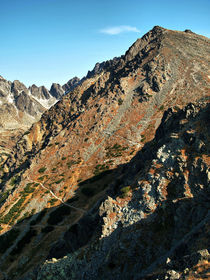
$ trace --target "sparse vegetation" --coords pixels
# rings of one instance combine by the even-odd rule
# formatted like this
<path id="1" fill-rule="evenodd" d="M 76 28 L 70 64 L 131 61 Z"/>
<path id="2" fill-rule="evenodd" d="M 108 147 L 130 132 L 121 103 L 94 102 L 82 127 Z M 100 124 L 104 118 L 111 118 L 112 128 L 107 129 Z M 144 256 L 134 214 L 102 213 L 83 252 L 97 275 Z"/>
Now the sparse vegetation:
<path id="1" fill-rule="evenodd" d="M 74 160 L 72 160 L 68 162 L 67 163 L 68 168 L 70 168 L 74 165 L 80 163 Z"/>
<path id="2" fill-rule="evenodd" d="M 13 205 L 9 211 L 4 217 L 0 218 L 0 223 L 7 224 L 11 221 L 12 217 L 14 221 L 14 217 L 17 218 L 20 214 L 20 208 L 24 202 L 25 200 L 25 196 L 21 197 L 17 202 L 17 203 Z"/>
<path id="3" fill-rule="evenodd" d="M 30 131 L 26 131 L 23 135 L 24 136 L 30 134 Z"/>
<path id="4" fill-rule="evenodd" d="M 96 176 L 103 172 L 107 170 L 109 170 L 109 166 L 105 164 L 100 165 L 102 164 L 98 164 L 95 168 L 94 172 L 94 176 L 95 174 Z"/>
<path id="5" fill-rule="evenodd" d="M 9 195 L 9 191 L 5 191 L 7 192 L 2 193 L 0 199 L 0 203 L 4 202 Z"/>
<path id="6" fill-rule="evenodd" d="M 123 104 L 123 101 L 120 97 L 118 100 L 118 104 L 119 106 Z"/>
<path id="7" fill-rule="evenodd" d="M 46 167 L 42 167 L 37 171 L 40 173 L 44 173 L 46 171 Z"/>
<path id="8" fill-rule="evenodd" d="M 13 186 L 17 184 L 18 184 L 19 180 L 20 182 L 20 177 L 19 176 L 15 176 L 11 178 L 10 185 Z"/>
<path id="9" fill-rule="evenodd" d="M 52 183 L 59 184 L 63 181 L 64 181 L 64 178 L 62 178 Z"/>
<path id="10" fill-rule="evenodd" d="M 51 205 L 52 207 L 57 201 L 57 199 L 55 198 L 51 198 L 53 199 L 49 200 L 49 202 Z"/>
<path id="11" fill-rule="evenodd" d="M 106 157 L 110 158 L 111 157 L 117 157 L 122 156 L 122 152 L 128 149 L 128 147 L 127 146 L 123 147 L 119 144 L 115 143 L 117 144 L 115 144 L 111 147 L 106 147 Z"/>
<path id="12" fill-rule="evenodd" d="M 141 140 L 139 141 L 144 142 L 146 139 L 145 135 L 143 135 L 142 133 L 141 138 Z"/>
<path id="13" fill-rule="evenodd" d="M 127 186 L 120 189 L 121 195 L 122 198 L 128 197 L 127 196 L 131 189 L 130 186 Z"/>
<path id="14" fill-rule="evenodd" d="M 27 196 L 29 194 L 34 192 L 35 188 L 33 187 L 33 183 L 27 183 L 26 187 L 24 189 L 21 193 L 23 196 Z"/>
<path id="15" fill-rule="evenodd" d="M 42 176 L 38 178 L 39 181 L 43 181 L 45 178 L 45 176 Z"/>

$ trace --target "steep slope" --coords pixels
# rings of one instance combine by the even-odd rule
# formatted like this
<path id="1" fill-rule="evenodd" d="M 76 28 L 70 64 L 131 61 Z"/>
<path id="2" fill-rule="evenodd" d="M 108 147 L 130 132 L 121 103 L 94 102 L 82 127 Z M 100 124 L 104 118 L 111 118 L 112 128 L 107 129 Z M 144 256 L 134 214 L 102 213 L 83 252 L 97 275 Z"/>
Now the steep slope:
<path id="1" fill-rule="evenodd" d="M 114 228 L 116 233 L 119 226 L 124 220 L 117 219 L 112 229 L 112 225 L 104 226 L 102 236 L 99 231 L 95 232 L 96 225 L 102 223 L 98 210 L 100 204 L 106 197 L 107 192 L 113 197 L 119 194 L 119 186 L 128 187 L 121 191 L 125 195 L 129 192 L 132 181 L 141 168 L 144 175 L 147 171 L 143 167 L 150 158 L 144 157 L 137 161 L 138 153 L 144 147 L 147 154 L 154 154 L 158 146 L 153 142 L 154 147 L 146 144 L 154 138 L 156 131 L 160 124 L 164 111 L 171 107 L 180 112 L 190 102 L 203 104 L 195 105 L 202 109 L 208 101 L 209 95 L 209 39 L 193 33 L 167 30 L 160 27 L 154 27 L 151 31 L 136 41 L 124 55 L 96 66 L 78 86 L 48 111 L 43 114 L 41 120 L 33 125 L 28 133 L 19 140 L 13 153 L 7 160 L 3 166 L 1 180 L 2 197 L 1 216 L 1 228 L 2 238 L 13 241 L 7 242 L 7 246 L 0 249 L 2 271 L 14 279 L 20 279 L 20 276 L 38 265 L 48 257 L 55 256 L 54 250 L 59 253 L 58 257 L 68 252 L 72 252 L 87 244 L 94 235 L 106 239 Z M 142 210 L 127 208 L 128 215 L 137 212 L 137 222 L 145 215 Z M 157 204 L 162 202 L 158 197 L 154 203 L 148 204 L 149 211 L 156 211 Z M 49 247 L 60 238 L 56 248 L 49 253 Z M 101 264 L 99 260 L 93 276 L 96 277 Z M 77 228 L 85 227 L 85 231 L 78 232 Z M 158 187 L 154 180 L 152 187 Z M 112 217 L 119 216 L 110 212 Z M 152 259 L 148 258 L 147 266 Z M 89 276 L 89 265 L 86 271 Z M 120 207 L 121 201 L 116 200 Z M 128 168 L 129 172 L 123 177 Z M 103 254 L 100 260 L 105 259 Z M 174 154 L 176 149 L 172 146 Z M 75 234 L 81 238 L 75 238 Z M 71 244 L 67 240 L 73 240 Z"/>
<path id="2" fill-rule="evenodd" d="M 166 111 L 154 139 L 145 146 L 124 168 L 125 173 L 118 180 L 116 191 L 103 202 L 100 207 L 95 208 L 95 215 L 100 217 L 92 230 L 92 236 L 86 247 L 82 238 L 82 234 L 90 232 L 90 225 L 80 222 L 70 228 L 63 236 L 63 240 L 53 245 L 50 255 L 52 260 L 45 263 L 34 275 L 38 279 L 186 279 L 204 279 L 208 278 L 209 258 L 209 223 L 210 219 L 209 204 L 210 194 L 209 190 L 210 176 L 209 164 L 210 144 L 210 104 L 202 103 L 197 104 L 190 104 L 182 110 L 170 110 Z M 72 253 L 59 260 L 55 258 L 71 252 Z"/>

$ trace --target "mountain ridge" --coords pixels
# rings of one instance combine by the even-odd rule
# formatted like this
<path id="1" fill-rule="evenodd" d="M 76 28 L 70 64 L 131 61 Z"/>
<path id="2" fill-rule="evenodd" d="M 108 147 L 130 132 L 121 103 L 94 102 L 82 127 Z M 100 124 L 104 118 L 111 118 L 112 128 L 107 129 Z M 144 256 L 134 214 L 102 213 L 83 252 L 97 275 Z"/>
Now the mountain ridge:
<path id="1" fill-rule="evenodd" d="M 159 211 L 164 214 L 162 222 L 167 225 L 175 213 L 173 209 L 185 209 L 185 204 L 176 206 L 173 201 L 188 201 L 186 205 L 199 201 L 201 193 L 207 192 L 208 177 L 203 175 L 207 173 L 209 147 L 207 143 L 208 136 L 209 70 L 209 39 L 190 32 L 172 31 L 156 26 L 133 44 L 125 54 L 120 57 L 98 65 L 69 93 L 47 111 L 41 117 L 18 142 L 12 154 L 3 165 L 1 171 L 1 183 L 2 195 L 6 197 L 2 202 L 0 213 L 1 217 L 1 232 L 4 237 L 6 231 L 19 223 L 31 237 L 37 249 L 36 255 L 33 259 L 29 245 L 20 253 L 13 264 L 10 260 L 9 254 L 19 247 L 24 234 L 19 234 L 14 245 L 9 247 L 1 256 L 3 271 L 16 279 L 56 279 L 56 270 L 62 262 L 67 265 L 67 272 L 61 264 L 59 273 L 68 273 L 57 277 L 71 277 L 77 279 L 85 276 L 95 280 L 100 274 L 103 279 L 117 279 L 125 275 L 125 279 L 132 270 L 135 278 L 136 263 L 131 263 L 134 254 L 135 234 L 139 238 L 140 234 L 147 234 L 157 240 L 147 229 L 143 232 L 135 230 L 140 220 L 145 219 L 145 223 L 153 221 L 153 213 Z M 124 247 L 127 233 L 120 227 L 127 225 L 133 231 L 129 264 L 123 270 L 121 262 L 117 255 L 122 256 L 122 260 L 129 257 L 116 238 L 121 231 Z M 61 257 L 69 253 L 68 257 L 61 261 L 53 260 L 42 266 L 46 258 Z M 153 261 L 150 253 L 147 251 L 148 262 L 141 259 L 141 266 L 149 267 Z M 165 234 L 165 245 L 167 238 L 171 239 L 171 226 L 167 226 Z M 25 258 L 24 270 L 15 275 L 20 263 Z M 31 226 L 41 214 L 44 222 L 36 221 L 36 233 Z M 64 206 L 64 202 L 76 208 L 69 213 Z M 162 249 L 151 242 L 163 255 L 168 249 L 168 245 Z M 154 215 L 154 222 L 150 224 L 163 230 Z M 182 234 L 175 223 L 172 227 L 182 239 Z M 206 211 L 199 211 L 199 219 L 205 219 Z M 198 172 L 198 181 L 188 172 Z M 161 206 L 165 202 L 170 218 Z M 62 216 L 57 217 L 56 211 L 64 211 Z M 11 209 L 18 203 L 18 213 Z M 205 202 L 201 199 L 201 203 L 206 210 Z M 182 226 L 181 215 L 177 215 Z M 91 256 L 88 263 L 84 260 Z M 110 278 L 113 272 L 116 278 Z M 81 269 L 80 265 L 85 266 L 85 270 Z M 190 229 L 186 228 L 184 235 Z M 150 237 L 144 242 L 150 242 Z M 109 244 L 113 241 L 116 246 Z M 148 250 L 155 250 L 150 246 Z M 32 267 L 31 274 L 27 274 Z M 137 248 L 143 250 L 147 247 Z M 197 188 L 198 193 L 192 188 Z"/>

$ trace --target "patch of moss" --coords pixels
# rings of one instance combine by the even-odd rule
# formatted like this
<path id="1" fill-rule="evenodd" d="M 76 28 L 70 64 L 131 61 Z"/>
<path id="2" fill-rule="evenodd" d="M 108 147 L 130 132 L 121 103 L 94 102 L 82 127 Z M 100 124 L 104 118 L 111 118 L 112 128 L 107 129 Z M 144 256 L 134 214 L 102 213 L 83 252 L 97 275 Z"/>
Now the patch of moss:
<path id="1" fill-rule="evenodd" d="M 130 186 L 127 186 L 120 189 L 121 195 L 122 199 L 123 198 L 127 197 L 129 192 L 130 192 L 131 189 Z"/>

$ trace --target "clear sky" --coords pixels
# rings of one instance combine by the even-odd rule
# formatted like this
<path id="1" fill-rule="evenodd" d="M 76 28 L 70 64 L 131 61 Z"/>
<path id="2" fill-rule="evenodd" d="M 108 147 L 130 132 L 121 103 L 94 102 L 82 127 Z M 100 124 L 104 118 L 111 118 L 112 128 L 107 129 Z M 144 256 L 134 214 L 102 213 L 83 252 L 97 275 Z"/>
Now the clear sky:
<path id="1" fill-rule="evenodd" d="M 49 88 L 52 82 L 63 84 L 75 76 L 82 77 L 93 68 L 96 62 L 100 62 L 124 54 L 130 45 L 154 26 L 159 25 L 168 29 L 181 30 L 190 29 L 194 32 L 210 37 L 210 0 L 92 0 L 0 0 L 0 75 L 11 81 L 18 79 L 28 86 L 34 83 L 39 86 L 44 85 Z"/>

